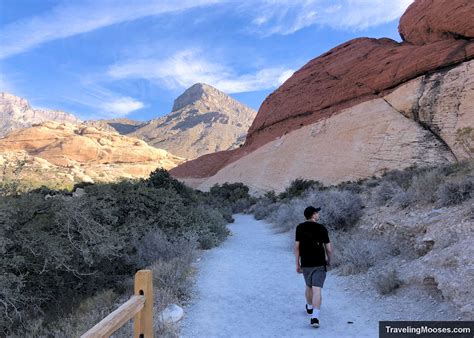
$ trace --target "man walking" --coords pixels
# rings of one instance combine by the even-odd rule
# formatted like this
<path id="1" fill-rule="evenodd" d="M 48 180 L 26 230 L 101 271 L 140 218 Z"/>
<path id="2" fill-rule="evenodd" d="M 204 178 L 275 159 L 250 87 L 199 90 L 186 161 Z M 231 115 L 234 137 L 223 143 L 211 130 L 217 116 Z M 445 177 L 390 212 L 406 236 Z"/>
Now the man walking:
<path id="1" fill-rule="evenodd" d="M 306 285 L 305 295 L 306 297 L 306 311 L 311 317 L 310 324 L 314 327 L 319 327 L 319 313 L 322 299 L 321 292 L 326 276 L 327 266 L 330 266 L 333 248 L 330 242 L 327 229 L 323 225 L 318 223 L 320 208 L 309 206 L 304 211 L 306 222 L 299 224 L 296 229 L 295 244 L 296 269 L 297 273 L 303 273 Z"/>

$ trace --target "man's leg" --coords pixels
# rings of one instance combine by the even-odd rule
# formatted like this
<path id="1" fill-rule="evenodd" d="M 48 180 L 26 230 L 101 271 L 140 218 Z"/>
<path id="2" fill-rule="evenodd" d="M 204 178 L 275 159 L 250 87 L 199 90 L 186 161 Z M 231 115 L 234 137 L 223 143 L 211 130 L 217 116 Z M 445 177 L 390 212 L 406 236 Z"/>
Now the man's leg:
<path id="1" fill-rule="evenodd" d="M 321 293 L 321 289 L 322 288 L 313 286 L 312 289 L 312 302 L 313 308 L 315 308 L 319 310 L 321 307 L 322 297 Z"/>
<path id="2" fill-rule="evenodd" d="M 311 287 L 308 287 L 306 286 L 305 294 L 307 303 L 308 305 L 313 303 L 313 291 Z"/>

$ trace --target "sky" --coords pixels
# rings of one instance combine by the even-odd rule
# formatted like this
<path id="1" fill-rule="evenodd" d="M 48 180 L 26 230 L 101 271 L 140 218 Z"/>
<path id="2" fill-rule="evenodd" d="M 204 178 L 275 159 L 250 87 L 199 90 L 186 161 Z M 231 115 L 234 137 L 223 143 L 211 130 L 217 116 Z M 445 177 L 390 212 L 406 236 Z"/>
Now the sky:
<path id="1" fill-rule="evenodd" d="M 413 0 L 226 0 L 0 0 L 0 92 L 7 92 L 26 98 L 34 108 L 58 109 L 72 113 L 82 119 L 102 119 L 124 117 L 144 121 L 170 113 L 174 99 L 194 83 L 202 82 L 213 86 L 256 110 L 267 96 L 307 62 L 341 43 L 357 37 L 390 38 L 401 41 L 397 30 L 399 18 Z"/>

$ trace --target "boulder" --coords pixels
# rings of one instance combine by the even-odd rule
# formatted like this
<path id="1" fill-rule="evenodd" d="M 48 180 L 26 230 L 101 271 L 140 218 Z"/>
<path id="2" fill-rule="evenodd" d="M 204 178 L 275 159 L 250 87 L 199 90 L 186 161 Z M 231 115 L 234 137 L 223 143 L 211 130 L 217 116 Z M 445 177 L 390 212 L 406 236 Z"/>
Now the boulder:
<path id="1" fill-rule="evenodd" d="M 184 310 L 179 306 L 175 304 L 172 304 L 168 306 L 160 313 L 160 318 L 161 322 L 166 323 L 175 323 L 179 321 L 183 318 L 184 314 Z"/>
<path id="2" fill-rule="evenodd" d="M 447 1 L 431 0 L 417 0 L 410 5 L 408 9 L 400 19 L 399 32 L 404 41 L 417 45 L 421 45 L 447 39 L 470 39 L 474 38 L 474 2 L 471 0 L 451 0 Z"/>

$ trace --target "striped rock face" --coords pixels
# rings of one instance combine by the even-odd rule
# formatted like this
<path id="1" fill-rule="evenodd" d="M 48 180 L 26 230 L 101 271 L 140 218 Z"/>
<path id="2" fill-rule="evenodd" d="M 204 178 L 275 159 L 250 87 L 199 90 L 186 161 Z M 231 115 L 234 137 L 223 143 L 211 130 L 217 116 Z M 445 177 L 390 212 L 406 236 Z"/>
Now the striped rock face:
<path id="1" fill-rule="evenodd" d="M 56 181 L 66 184 L 84 181 L 93 182 L 106 182 L 118 180 L 123 177 L 128 178 L 146 177 L 154 170 L 160 167 L 170 169 L 184 161 L 184 159 L 173 155 L 164 150 L 153 147 L 138 139 L 121 135 L 82 124 L 61 123 L 50 121 L 34 125 L 31 127 L 11 132 L 5 137 L 0 139 L 0 166 L 4 167 L 4 172 L 8 176 L 1 179 L 13 179 L 15 172 L 19 172 L 22 180 L 30 180 L 46 184 Z M 17 167 L 17 163 L 23 163 L 20 171 Z"/>

